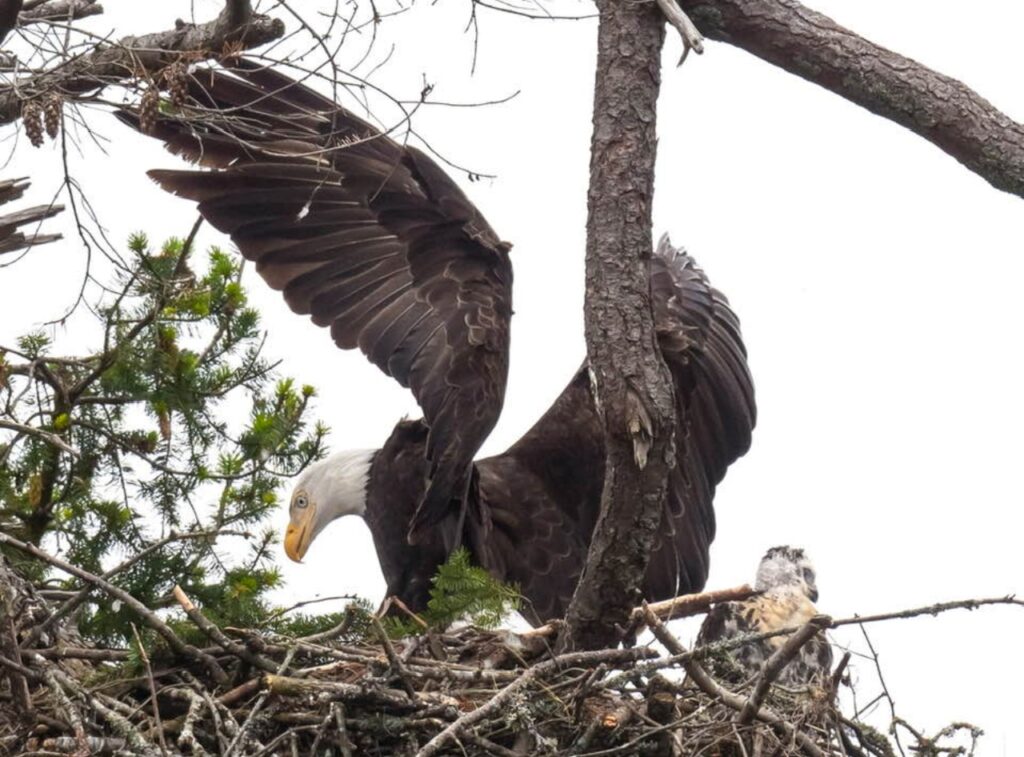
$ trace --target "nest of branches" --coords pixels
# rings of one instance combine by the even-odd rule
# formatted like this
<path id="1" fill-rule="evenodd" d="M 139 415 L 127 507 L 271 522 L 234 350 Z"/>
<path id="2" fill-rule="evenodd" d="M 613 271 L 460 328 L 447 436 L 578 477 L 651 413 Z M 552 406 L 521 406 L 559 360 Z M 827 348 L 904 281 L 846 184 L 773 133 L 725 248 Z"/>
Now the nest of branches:
<path id="1" fill-rule="evenodd" d="M 822 616 L 794 632 L 757 675 L 735 678 L 727 652 L 754 637 L 688 650 L 665 627 L 663 617 L 705 612 L 714 602 L 751 594 L 748 587 L 691 596 L 637 609 L 630 635 L 649 627 L 659 643 L 589 651 L 557 652 L 557 624 L 521 634 L 468 627 L 392 640 L 379 618 L 353 606 L 334 628 L 298 638 L 216 626 L 179 590 L 175 594 L 190 623 L 208 642 L 200 646 L 164 637 L 171 630 L 155 615 L 140 614 L 140 627 L 161 640 L 114 650 L 87 645 L 63 620 L 51 621 L 57 606 L 0 560 L 0 754 L 151 755 L 526 755 L 829 755 L 888 757 L 895 754 L 886 737 L 842 712 L 836 701 L 848 655 L 829 679 L 797 691 L 775 685 L 775 678 L 804 642 L 838 622 Z M 918 754 L 968 753 L 939 743 L 965 728 L 973 742 L 980 732 L 958 724 L 930 739 L 906 726 L 918 743 L 910 747 Z M 899 614 L 936 612 L 935 606 Z"/>

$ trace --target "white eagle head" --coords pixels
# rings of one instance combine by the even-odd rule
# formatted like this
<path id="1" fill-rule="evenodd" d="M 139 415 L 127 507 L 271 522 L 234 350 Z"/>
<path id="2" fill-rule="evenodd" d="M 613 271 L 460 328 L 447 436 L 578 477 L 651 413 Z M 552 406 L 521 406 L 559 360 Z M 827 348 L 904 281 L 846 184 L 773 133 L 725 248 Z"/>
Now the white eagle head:
<path id="1" fill-rule="evenodd" d="M 770 591 L 776 589 L 799 590 L 813 602 L 817 602 L 816 572 L 813 564 L 802 549 L 788 546 L 771 547 L 762 559 L 757 572 L 755 589 L 759 591 Z"/>
<path id="2" fill-rule="evenodd" d="M 289 510 L 289 523 L 284 542 L 285 550 L 289 558 L 295 561 L 301 561 L 311 543 L 327 524 L 338 518 L 348 515 L 364 516 L 366 508 L 366 491 L 371 465 L 377 450 L 345 450 L 311 464 L 299 477 L 292 495 Z"/>

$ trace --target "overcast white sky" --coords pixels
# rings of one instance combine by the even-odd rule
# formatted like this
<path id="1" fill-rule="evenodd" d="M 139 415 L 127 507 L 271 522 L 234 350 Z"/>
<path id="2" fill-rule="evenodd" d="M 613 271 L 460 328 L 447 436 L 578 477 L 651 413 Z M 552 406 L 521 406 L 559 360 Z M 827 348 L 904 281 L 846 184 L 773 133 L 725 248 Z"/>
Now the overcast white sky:
<path id="1" fill-rule="evenodd" d="M 807 548 L 818 564 L 822 609 L 838 617 L 1024 590 L 1021 534 L 1024 360 L 1021 356 L 1024 201 L 997 191 L 918 137 L 738 50 L 716 43 L 677 71 L 679 41 L 670 37 L 665 50 L 655 227 L 689 249 L 732 303 L 742 322 L 757 389 L 759 420 L 752 451 L 731 469 L 716 501 L 718 524 L 709 589 L 748 581 L 764 548 L 786 542 Z M 444 156 L 497 179 L 463 184 L 501 236 L 512 241 L 516 280 L 512 366 L 505 412 L 483 453 L 500 453 L 534 422 L 561 390 L 584 354 L 582 319 L 584 232 L 595 22 L 546 23 L 484 13 L 475 75 L 465 2 L 420 5 L 382 25 L 371 65 L 395 49 L 373 80 L 393 93 L 415 100 L 426 76 L 438 100 L 472 102 L 521 93 L 509 103 L 486 108 L 423 108 L 413 124 Z M 875 626 L 870 629 L 900 714 L 930 730 L 964 719 L 986 728 L 982 756 L 1024 754 L 1019 722 L 1024 611 L 999 608 Z M 968 83 L 1017 120 L 1024 119 L 1023 4 L 983 0 L 812 0 L 809 4 L 872 39 Z M 360 357 L 335 351 L 327 334 L 296 317 L 252 275 L 250 283 L 268 331 L 268 355 L 284 357 L 284 371 L 320 388 L 319 415 L 332 426 L 332 448 L 378 446 L 401 415 L 418 413 L 410 397 Z M 70 156 L 115 241 L 142 227 L 155 239 L 186 232 L 194 217 L 191 204 L 167 198 L 142 175 L 145 168 L 177 166 L 176 159 L 98 115 L 96 123 L 112 140 L 108 156 Z M 70 233 L 67 243 L 39 249 L 0 276 L 0 342 L 53 315 L 77 288 L 85 253 Z M 383 589 L 368 533 L 360 521 L 338 523 L 320 537 L 303 565 L 286 565 L 285 601 L 354 591 L 378 600 Z M 190 3 L 106 0 L 107 14 L 92 26 L 104 30 L 117 21 L 120 33 L 152 31 L 190 14 Z M 33 176 L 35 198 L 45 201 L 56 188 L 60 156 L 54 148 L 32 151 L 23 146 L 2 174 Z M 864 702 L 878 690 L 870 664 L 856 662 Z M 212 17 L 220 3 L 195 2 L 197 18 Z M 346 60 L 357 60 L 365 39 L 354 36 Z M 858 632 L 833 637 L 863 651 Z M 202 242 L 224 241 L 207 231 Z"/>

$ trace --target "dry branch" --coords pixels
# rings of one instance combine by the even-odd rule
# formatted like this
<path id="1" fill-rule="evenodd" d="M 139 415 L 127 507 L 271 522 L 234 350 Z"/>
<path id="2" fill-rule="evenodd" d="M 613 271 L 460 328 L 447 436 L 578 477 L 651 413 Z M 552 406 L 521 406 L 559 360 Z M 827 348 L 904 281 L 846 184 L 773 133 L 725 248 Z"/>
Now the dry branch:
<path id="1" fill-rule="evenodd" d="M 21 78 L 0 90 L 0 124 L 10 123 L 19 117 L 23 100 L 56 90 L 71 97 L 95 94 L 107 86 L 139 76 L 150 76 L 179 60 L 182 54 L 188 54 L 197 59 L 217 58 L 226 49 L 250 49 L 280 38 L 284 33 L 284 24 L 280 20 L 251 12 L 248 2 L 230 0 L 218 18 L 207 23 L 194 25 L 179 21 L 175 29 L 146 35 L 125 37 L 115 44 L 99 45 L 89 53 L 69 60 L 45 73 Z"/>
<path id="2" fill-rule="evenodd" d="M 172 592 L 175 599 L 189 618 L 208 638 L 227 652 L 267 672 L 273 673 L 277 672 L 277 666 L 242 646 L 231 641 L 218 626 L 204 616 L 179 586 L 175 585 Z"/>
<path id="3" fill-rule="evenodd" d="M 49 21 L 61 21 L 66 22 L 104 13 L 104 8 L 94 0 L 50 0 L 32 8 L 24 10 L 19 14 L 18 22 L 20 26 Z"/>
<path id="4" fill-rule="evenodd" d="M 681 0 L 681 5 L 706 37 L 733 44 L 763 59 L 827 89 L 926 138 L 999 189 L 1024 197 L 1024 126 L 1012 120 L 965 84 L 869 41 L 794 0 Z"/>
<path id="5" fill-rule="evenodd" d="M 510 634 L 467 628 L 436 635 L 432 650 L 440 659 L 416 657 L 420 639 L 389 640 L 391 653 L 381 654 L 379 628 L 371 623 L 363 635 L 313 644 L 247 631 L 247 642 L 282 673 L 253 677 L 247 656 L 235 642 L 212 652 L 238 685 L 231 687 L 174 650 L 142 654 L 142 668 L 125 666 L 122 650 L 88 649 L 58 622 L 52 630 L 67 656 L 24 647 L 30 627 L 59 604 L 47 607 L 27 583 L 12 575 L 0 559 L 0 581 L 14 589 L 13 601 L 33 607 L 31 619 L 18 615 L 15 634 L 22 646 L 0 645 L 0 701 L 14 701 L 13 683 L 28 687 L 32 711 L 14 717 L 0 705 L 0 751 L 82 751 L 134 754 L 262 754 L 373 753 L 464 754 L 469 757 L 537 753 L 543 740 L 561 753 L 585 755 L 674 754 L 745 754 L 745 741 L 780 757 L 860 757 L 885 753 L 863 748 L 866 727 L 836 709 L 834 696 L 814 700 L 764 683 L 764 705 L 716 681 L 697 661 L 703 649 L 687 652 L 649 607 L 644 616 L 671 655 L 647 647 L 597 650 L 553 656 L 544 644 L 521 642 L 522 657 L 505 657 L 506 669 L 484 670 L 480 663 L 492 658 L 494 644 Z M 942 750 L 957 731 L 950 727 L 931 737 L 905 727 L 921 746 Z M 682 666 L 698 688 L 682 687 L 654 671 Z M 396 659 L 415 697 L 394 686 Z M 737 714 L 755 710 L 751 724 L 737 727 Z M 98 674 L 107 681 L 99 686 L 84 686 Z M 771 680 L 771 660 L 762 680 Z M 210 636 L 226 638 L 220 629 Z"/>
<path id="6" fill-rule="evenodd" d="M 633 609 L 631 623 L 626 636 L 633 636 L 639 631 L 644 621 L 645 613 L 648 609 L 664 621 L 679 619 L 705 613 L 715 604 L 730 601 L 743 601 L 759 594 L 747 583 L 737 587 L 683 595 L 670 599 L 643 605 Z M 561 621 L 546 624 L 524 632 L 520 635 L 525 638 L 552 636 L 565 626 Z"/>

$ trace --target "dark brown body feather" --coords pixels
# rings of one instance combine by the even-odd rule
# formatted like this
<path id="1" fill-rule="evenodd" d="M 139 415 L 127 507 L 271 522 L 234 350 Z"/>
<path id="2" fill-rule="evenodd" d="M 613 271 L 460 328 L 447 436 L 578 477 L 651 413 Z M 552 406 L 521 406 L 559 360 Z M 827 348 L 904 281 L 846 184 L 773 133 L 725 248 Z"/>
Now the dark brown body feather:
<path id="1" fill-rule="evenodd" d="M 431 576 L 456 542 L 468 545 L 477 560 L 498 577 L 519 584 L 528 602 L 527 615 L 535 621 L 562 615 L 575 586 L 599 511 L 604 469 L 603 435 L 586 370 L 581 370 L 543 418 L 505 454 L 471 463 L 501 411 L 507 372 L 512 273 L 507 249 L 456 185 L 426 155 L 397 143 L 327 99 L 284 76 L 243 61 L 235 72 L 201 71 L 191 81 L 190 95 L 199 106 L 177 118 L 159 118 L 154 131 L 173 151 L 216 171 L 151 171 L 164 188 L 197 201 L 202 215 L 230 237 L 271 286 L 282 291 L 292 309 L 329 328 L 341 348 L 359 348 L 383 371 L 411 389 L 423 410 L 423 422 L 400 422 L 371 465 L 366 514 L 389 589 L 415 608 L 425 605 Z M 652 262 L 651 290 L 660 346 L 675 381 L 677 404 L 676 466 L 672 473 L 662 536 L 652 555 L 644 593 L 652 600 L 702 588 L 708 572 L 708 551 L 715 532 L 712 496 L 728 465 L 748 449 L 755 416 L 753 390 L 735 315 L 689 258 L 664 242 Z M 132 113 L 120 117 L 137 126 Z"/>

